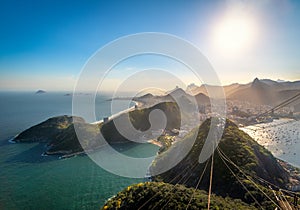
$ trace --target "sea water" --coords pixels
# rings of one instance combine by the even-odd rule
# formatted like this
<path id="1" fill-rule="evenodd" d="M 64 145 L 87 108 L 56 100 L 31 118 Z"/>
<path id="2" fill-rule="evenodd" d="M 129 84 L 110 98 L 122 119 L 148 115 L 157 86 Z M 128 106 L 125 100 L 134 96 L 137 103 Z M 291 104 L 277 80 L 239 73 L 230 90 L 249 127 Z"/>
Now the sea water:
<path id="1" fill-rule="evenodd" d="M 274 156 L 278 158 L 288 162 L 295 166 L 300 167 L 300 122 L 292 119 L 282 118 L 284 119 L 275 120 L 269 123 L 264 123 L 246 127 L 241 129 L 247 133 L 259 143 L 270 151 L 271 151 Z"/>
<path id="2" fill-rule="evenodd" d="M 35 94 L 31 92 L 0 92 L 0 209 L 99 209 L 104 203 L 109 198 L 130 184 L 141 182 L 144 179 L 134 179 L 121 177 L 110 173 L 100 167 L 87 156 L 80 156 L 59 160 L 57 156 L 50 156 L 44 157 L 40 155 L 44 150 L 45 145 L 36 143 L 12 144 L 7 141 L 24 130 L 51 117 L 68 114 L 72 115 L 72 97 L 61 92 L 55 93 Z M 147 155 L 151 156 L 156 154 L 158 147 L 150 144 L 132 144 L 120 146 L 119 150 L 129 153 L 128 155 L 137 157 Z M 110 103 L 105 95 L 96 97 L 96 108 L 97 120 L 101 119 L 112 114 L 110 108 Z M 124 108 L 124 103 L 128 104 L 128 101 L 120 101 L 120 110 Z"/>

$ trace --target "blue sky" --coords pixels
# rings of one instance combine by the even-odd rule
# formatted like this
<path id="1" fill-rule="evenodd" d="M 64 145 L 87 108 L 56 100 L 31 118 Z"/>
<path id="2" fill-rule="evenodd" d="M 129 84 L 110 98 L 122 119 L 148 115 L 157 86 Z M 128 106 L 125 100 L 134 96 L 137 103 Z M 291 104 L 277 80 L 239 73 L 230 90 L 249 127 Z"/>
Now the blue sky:
<path id="1" fill-rule="evenodd" d="M 263 78 L 294 80 L 300 80 L 300 39 L 300 4 L 296 1 L 273 0 L 241 1 L 157 1 L 47 1 L 33 1 L 29 0 L 19 1 L 0 1 L 0 90 L 33 90 L 37 89 L 58 90 L 72 90 L 83 66 L 90 56 L 107 43 L 126 35 L 143 32 L 161 32 L 173 34 L 189 41 L 198 47 L 213 65 L 222 83 L 227 84 L 233 82 L 248 82 L 256 77 Z M 214 49 L 211 38 L 213 29 L 217 22 L 221 21 L 224 15 L 233 9 L 247 14 L 254 20 L 257 31 L 256 39 L 250 48 L 233 56 L 229 56 Z M 137 60 L 124 64 L 123 68 L 143 68 L 146 62 L 143 58 L 139 63 Z"/>

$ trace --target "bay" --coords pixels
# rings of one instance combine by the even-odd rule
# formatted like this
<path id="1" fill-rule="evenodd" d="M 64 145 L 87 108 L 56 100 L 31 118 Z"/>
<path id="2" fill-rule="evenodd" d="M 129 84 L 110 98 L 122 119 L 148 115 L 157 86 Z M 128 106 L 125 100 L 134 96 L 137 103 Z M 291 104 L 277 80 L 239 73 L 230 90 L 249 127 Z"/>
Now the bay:
<path id="1" fill-rule="evenodd" d="M 30 92 L 0 92 L 0 199 L 0 209 L 99 209 L 104 203 L 109 198 L 130 184 L 142 182 L 144 179 L 125 178 L 109 173 L 100 167 L 87 156 L 79 156 L 60 160 L 55 156 L 42 157 L 40 154 L 44 149 L 44 144 L 33 143 L 23 144 L 12 144 L 7 141 L 29 127 L 45 120 L 50 117 L 62 115 L 72 115 L 72 96 L 66 96 L 63 92 L 39 94 L 35 94 Z M 152 155 L 156 154 L 158 147 L 150 144 L 133 144 L 129 145 L 120 145 L 118 150 L 123 150 L 138 157 L 145 154 Z M 107 96 L 97 96 L 96 101 L 97 119 L 101 119 L 112 114 L 110 108 L 110 103 Z M 128 101 L 120 101 L 120 106 L 119 111 L 121 111 Z"/>

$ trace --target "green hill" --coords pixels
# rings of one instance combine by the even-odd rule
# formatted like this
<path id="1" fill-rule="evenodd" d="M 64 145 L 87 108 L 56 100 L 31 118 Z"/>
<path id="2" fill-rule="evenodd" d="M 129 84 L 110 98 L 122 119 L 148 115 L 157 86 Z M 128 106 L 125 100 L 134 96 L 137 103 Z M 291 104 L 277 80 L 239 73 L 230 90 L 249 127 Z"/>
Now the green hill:
<path id="1" fill-rule="evenodd" d="M 71 125 L 75 122 L 78 123 L 83 123 L 85 122 L 83 118 L 71 116 L 63 115 L 65 116 L 59 116 L 50 118 L 45 121 L 42 122 L 29 128 L 17 135 L 14 139 L 15 142 L 47 142 L 51 141 L 56 138 L 57 135 L 64 131 Z"/>
<path id="2" fill-rule="evenodd" d="M 123 137 L 116 128 L 114 121 L 128 122 L 128 124 L 122 122 L 123 129 L 130 131 L 129 126 L 130 122 L 136 130 L 145 131 L 150 128 L 149 116 L 150 112 L 157 109 L 163 111 L 167 119 L 166 129 L 169 130 L 180 127 L 181 117 L 177 104 L 173 102 L 163 102 L 149 108 L 139 109 L 134 110 L 127 114 L 123 114 L 108 122 L 96 125 L 97 124 L 89 124 L 85 122 L 83 118 L 72 116 L 61 116 L 50 118 L 45 121 L 33 126 L 17 135 L 14 140 L 15 142 L 24 143 L 37 142 L 46 143 L 47 147 L 45 153 L 51 155 L 55 155 L 57 154 L 62 155 L 66 154 L 69 155 L 74 153 L 83 152 L 83 148 L 87 150 L 93 150 L 106 144 L 126 143 L 130 142 L 127 138 Z M 80 131 L 83 138 L 80 144 L 76 134 L 74 126 Z M 145 134 L 136 132 L 129 135 L 133 135 L 132 138 L 139 138 Z M 107 142 L 101 141 L 100 138 L 100 132 L 101 132 Z M 124 119 L 129 117 L 129 120 Z"/>
<path id="3" fill-rule="evenodd" d="M 244 172 L 253 177 L 260 177 L 280 187 L 284 188 L 289 180 L 289 175 L 281 166 L 269 151 L 258 144 L 248 135 L 242 131 L 231 121 L 227 120 L 224 132 L 218 148 L 221 151 Z M 198 136 L 192 148 L 189 152 L 187 156 L 174 167 L 165 173 L 152 177 L 157 181 L 161 181 L 176 184 L 184 184 L 189 187 L 196 187 L 200 176 L 204 170 L 206 163 L 198 163 L 199 156 L 210 127 L 211 119 L 207 119 L 200 127 L 195 129 L 182 140 L 173 145 L 169 150 L 159 155 L 151 168 L 152 174 L 164 164 L 166 159 L 178 154 L 178 150 L 188 142 L 194 135 Z M 214 154 L 214 165 L 212 191 L 218 195 L 241 199 L 249 204 L 255 202 L 251 195 L 260 203 L 267 207 L 273 208 L 271 201 L 262 193 L 262 191 L 274 199 L 271 191 L 257 183 L 261 191 L 250 181 L 235 167 L 229 163 L 228 164 L 235 175 L 231 172 L 224 163 L 217 149 Z M 207 190 L 209 185 L 209 168 L 204 172 L 203 179 L 197 188 Z M 240 177 L 240 180 L 248 189 L 251 193 L 245 190 L 235 176 Z M 210 160 L 208 164 L 210 167 Z"/>
<path id="4" fill-rule="evenodd" d="M 118 130 L 115 125 L 115 121 L 124 122 L 131 122 L 127 124 L 122 123 L 122 130 L 126 131 L 130 131 L 131 124 L 135 129 L 143 132 L 149 130 L 150 126 L 149 117 L 150 112 L 154 110 L 159 110 L 163 111 L 167 119 L 166 130 L 171 130 L 175 128 L 180 128 L 181 118 L 180 112 L 179 108 L 177 104 L 173 102 L 164 102 L 153 106 L 149 108 L 139 109 L 130 112 L 129 115 L 124 114 L 118 117 L 112 121 L 106 123 L 102 125 L 101 131 L 105 139 L 111 144 L 128 142 L 129 140 L 123 137 Z M 127 136 L 131 136 L 131 138 L 139 138 L 143 135 L 135 132 L 131 133 L 127 133 Z"/>
<path id="5" fill-rule="evenodd" d="M 196 190 L 192 188 L 188 188 L 182 185 L 173 185 L 160 182 L 147 182 L 129 186 L 117 194 L 116 196 L 109 200 L 107 202 L 102 208 L 102 210 L 110 210 L 121 209 L 125 210 L 142 209 L 163 209 L 167 210 L 174 209 L 172 210 L 181 209 L 195 209 L 193 210 L 207 209 L 207 203 L 208 199 L 206 191 Z M 221 209 L 219 210 L 230 209 L 242 209 L 244 210 L 257 209 L 252 206 L 246 204 L 239 200 L 234 200 L 230 198 L 223 198 L 212 194 L 211 200 L 210 209 L 214 210 Z"/>

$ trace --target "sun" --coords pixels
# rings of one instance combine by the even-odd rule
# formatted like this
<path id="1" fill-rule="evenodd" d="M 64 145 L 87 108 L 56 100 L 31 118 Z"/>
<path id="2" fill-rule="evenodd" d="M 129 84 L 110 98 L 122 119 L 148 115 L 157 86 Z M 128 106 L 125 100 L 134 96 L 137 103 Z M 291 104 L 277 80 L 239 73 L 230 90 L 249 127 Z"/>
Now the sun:
<path id="1" fill-rule="evenodd" d="M 250 47 L 254 40 L 256 35 L 256 28 L 253 20 L 248 17 L 238 16 L 229 16 L 224 18 L 215 25 L 213 37 L 214 39 L 214 44 L 217 49 L 223 53 L 233 54 L 238 53 Z"/>

